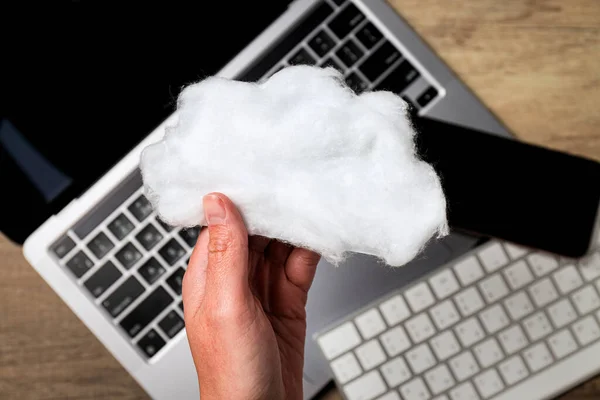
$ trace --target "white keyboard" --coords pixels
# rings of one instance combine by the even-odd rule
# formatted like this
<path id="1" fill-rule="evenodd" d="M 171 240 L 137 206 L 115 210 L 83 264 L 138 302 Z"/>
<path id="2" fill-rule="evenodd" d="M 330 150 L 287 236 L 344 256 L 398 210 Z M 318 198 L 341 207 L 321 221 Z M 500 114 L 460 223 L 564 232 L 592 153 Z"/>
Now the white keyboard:
<path id="1" fill-rule="evenodd" d="M 317 336 L 318 343 L 329 363 L 339 388 L 347 400 L 409 400 L 548 399 L 600 372 L 600 250 L 581 260 L 566 259 L 494 240 L 470 252 L 395 293 L 390 294 L 340 321 Z"/>

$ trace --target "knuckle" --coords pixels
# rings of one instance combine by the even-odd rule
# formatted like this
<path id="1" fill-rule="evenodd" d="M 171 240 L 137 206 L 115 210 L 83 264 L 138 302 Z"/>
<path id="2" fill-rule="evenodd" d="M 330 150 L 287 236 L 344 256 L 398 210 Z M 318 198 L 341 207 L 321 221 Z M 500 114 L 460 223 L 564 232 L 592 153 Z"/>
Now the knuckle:
<path id="1" fill-rule="evenodd" d="M 230 231 L 224 226 L 214 226 L 209 228 L 209 234 L 210 236 L 208 246 L 208 253 L 225 253 L 231 246 L 232 236 Z"/>

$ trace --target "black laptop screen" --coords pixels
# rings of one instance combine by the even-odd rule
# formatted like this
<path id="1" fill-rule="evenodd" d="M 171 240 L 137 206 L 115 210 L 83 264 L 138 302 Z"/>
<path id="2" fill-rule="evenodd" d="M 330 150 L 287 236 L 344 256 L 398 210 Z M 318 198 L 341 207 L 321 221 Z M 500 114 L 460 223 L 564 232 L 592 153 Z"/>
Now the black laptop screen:
<path id="1" fill-rule="evenodd" d="M 45 5 L 46 9 L 31 5 L 19 10 L 2 10 L 0 57 L 0 183 L 4 189 L 0 202 L 0 230 L 20 242 L 40 223 L 86 189 L 174 111 L 176 98 L 182 86 L 214 74 L 282 13 L 287 1 L 230 2 L 226 1 L 140 3 L 139 9 L 105 2 L 72 1 Z M 31 170 L 46 172 L 32 177 Z"/>

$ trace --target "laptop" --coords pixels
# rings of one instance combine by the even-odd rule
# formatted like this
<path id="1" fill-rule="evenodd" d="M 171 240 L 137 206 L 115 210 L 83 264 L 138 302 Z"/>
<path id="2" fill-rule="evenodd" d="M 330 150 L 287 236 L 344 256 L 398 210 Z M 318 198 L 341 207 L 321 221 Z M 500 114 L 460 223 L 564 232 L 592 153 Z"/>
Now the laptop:
<path id="1" fill-rule="evenodd" d="M 373 89 L 393 90 L 413 105 L 421 115 L 508 137 L 509 132 L 384 0 L 283 0 L 254 2 L 202 2 L 192 5 L 173 2 L 134 9 L 76 1 L 42 10 L 16 10 L 6 25 L 15 40 L 5 45 L 0 140 L 5 156 L 0 159 L 6 184 L 14 189 L 14 196 L 2 196 L 2 209 L 19 211 L 2 213 L 0 224 L 6 236 L 23 245 L 27 260 L 153 399 L 198 399 L 197 380 L 186 338 L 181 301 L 181 281 L 199 229 L 176 230 L 159 220 L 142 193 L 138 162 L 142 148 L 162 138 L 164 125 L 173 119 L 177 94 L 182 86 L 211 75 L 257 82 L 289 65 L 310 64 L 339 68 L 356 92 Z M 402 269 L 388 269 L 368 256 L 357 255 L 338 268 L 322 261 L 309 296 L 304 388 L 305 398 L 311 398 L 332 380 L 331 371 L 313 336 L 332 323 L 393 289 L 406 285 L 480 244 L 477 237 L 454 233 L 428 247 L 419 257 Z M 15 36 L 25 30 L 32 35 Z"/>

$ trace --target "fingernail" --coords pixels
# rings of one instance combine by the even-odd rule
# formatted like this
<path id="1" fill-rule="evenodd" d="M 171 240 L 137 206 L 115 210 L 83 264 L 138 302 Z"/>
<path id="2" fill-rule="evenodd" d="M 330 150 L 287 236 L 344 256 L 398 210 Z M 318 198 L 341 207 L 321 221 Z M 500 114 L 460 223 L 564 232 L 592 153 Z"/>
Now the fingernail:
<path id="1" fill-rule="evenodd" d="M 205 213 L 205 217 L 209 225 L 219 225 L 225 223 L 226 211 L 224 205 L 222 201 L 218 196 L 214 195 L 206 195 L 203 200 L 204 211 Z"/>

